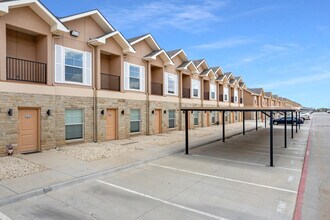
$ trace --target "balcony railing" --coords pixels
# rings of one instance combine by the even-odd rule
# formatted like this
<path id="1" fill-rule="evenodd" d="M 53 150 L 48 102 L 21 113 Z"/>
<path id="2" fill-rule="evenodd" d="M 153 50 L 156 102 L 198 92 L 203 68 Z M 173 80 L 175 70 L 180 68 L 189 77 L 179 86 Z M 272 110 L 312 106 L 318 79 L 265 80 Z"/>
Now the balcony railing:
<path id="1" fill-rule="evenodd" d="M 210 93 L 208 92 L 204 92 L 204 100 L 210 100 Z"/>
<path id="2" fill-rule="evenodd" d="M 181 97 L 186 98 L 190 98 L 190 90 L 191 92 L 190 88 L 183 88 L 182 92 L 183 94 L 183 96 Z"/>
<path id="3" fill-rule="evenodd" d="M 161 83 L 151 82 L 151 94 L 156 95 L 163 95 L 163 84 Z"/>
<path id="4" fill-rule="evenodd" d="M 234 103 L 234 97 L 231 97 L 231 102 Z"/>
<path id="5" fill-rule="evenodd" d="M 223 94 L 219 94 L 219 101 L 223 101 Z"/>
<path id="6" fill-rule="evenodd" d="M 116 91 L 120 91 L 120 76 L 109 74 L 101 73 L 101 89 L 111 90 Z"/>
<path id="7" fill-rule="evenodd" d="M 240 98 L 240 104 L 243 104 L 243 98 Z"/>
<path id="8" fill-rule="evenodd" d="M 7 81 L 8 80 L 24 81 L 29 82 L 42 83 L 46 84 L 47 82 L 47 64 L 45 63 L 38 62 L 20 59 L 11 57 L 7 57 L 6 64 Z"/>

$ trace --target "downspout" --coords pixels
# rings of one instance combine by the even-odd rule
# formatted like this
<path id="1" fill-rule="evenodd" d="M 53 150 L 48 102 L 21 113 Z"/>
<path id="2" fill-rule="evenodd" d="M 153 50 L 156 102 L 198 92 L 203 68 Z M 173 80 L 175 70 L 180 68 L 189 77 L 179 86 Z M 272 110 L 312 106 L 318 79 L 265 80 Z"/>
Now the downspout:
<path id="1" fill-rule="evenodd" d="M 182 91 L 183 93 L 182 86 L 183 88 L 182 81 L 182 73 L 183 72 L 179 71 L 179 86 L 178 88 L 179 92 L 178 90 L 179 100 L 179 109 L 181 109 L 182 107 L 182 95 L 183 97 Z M 182 115 L 184 113 L 179 110 L 179 130 L 182 130 Z"/>
<path id="2" fill-rule="evenodd" d="M 149 86 L 149 61 L 147 61 L 143 60 L 143 62 L 147 64 L 146 67 L 146 78 L 145 76 L 146 83 L 145 81 L 146 85 L 145 93 L 146 95 L 146 134 L 149 135 L 150 135 L 150 104 Z"/>
<path id="3" fill-rule="evenodd" d="M 97 128 L 97 105 L 96 82 L 96 68 L 95 63 L 96 58 L 95 53 L 95 47 L 93 46 L 88 42 L 87 44 L 91 49 L 92 47 L 92 57 L 93 55 L 92 63 L 93 69 L 92 78 L 93 84 L 92 82 L 93 96 L 93 142 L 97 142 L 98 129 Z"/>

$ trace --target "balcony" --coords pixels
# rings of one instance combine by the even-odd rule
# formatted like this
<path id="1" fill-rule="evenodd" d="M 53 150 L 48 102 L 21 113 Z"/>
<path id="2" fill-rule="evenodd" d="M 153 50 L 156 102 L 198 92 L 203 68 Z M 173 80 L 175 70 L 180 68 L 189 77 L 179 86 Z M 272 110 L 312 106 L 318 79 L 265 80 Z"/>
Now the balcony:
<path id="1" fill-rule="evenodd" d="M 243 98 L 240 98 L 240 104 L 243 104 Z"/>
<path id="2" fill-rule="evenodd" d="M 6 66 L 7 80 L 12 80 L 30 82 L 46 84 L 47 82 L 47 64 L 45 63 L 38 62 L 27 60 L 20 59 L 11 57 L 7 57 L 6 62 Z"/>
<path id="3" fill-rule="evenodd" d="M 231 97 L 231 102 L 234 103 L 234 97 Z"/>
<path id="4" fill-rule="evenodd" d="M 219 94 L 219 101 L 223 102 L 223 94 Z"/>
<path id="5" fill-rule="evenodd" d="M 204 92 L 204 100 L 210 100 L 210 93 L 208 92 Z"/>
<path id="6" fill-rule="evenodd" d="M 182 93 L 182 97 L 185 98 L 190 98 L 190 88 L 183 88 Z"/>
<path id="7" fill-rule="evenodd" d="M 120 91 L 120 76 L 116 75 L 101 73 L 101 89 L 116 91 Z"/>
<path id="8" fill-rule="evenodd" d="M 162 96 L 163 94 L 163 84 L 161 83 L 151 82 L 151 94 L 154 95 L 158 95 Z"/>

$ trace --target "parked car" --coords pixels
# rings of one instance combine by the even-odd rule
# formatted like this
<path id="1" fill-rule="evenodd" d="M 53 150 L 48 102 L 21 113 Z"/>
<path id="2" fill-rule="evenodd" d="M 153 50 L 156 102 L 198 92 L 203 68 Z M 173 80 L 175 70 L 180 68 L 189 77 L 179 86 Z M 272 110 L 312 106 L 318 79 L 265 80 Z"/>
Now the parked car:
<path id="1" fill-rule="evenodd" d="M 276 125 L 281 124 L 285 124 L 285 117 L 281 117 L 277 119 L 275 119 L 273 120 L 273 124 Z M 291 118 L 289 115 L 287 118 L 287 124 L 291 124 Z M 304 121 L 302 119 L 298 119 L 298 124 L 304 124 Z M 297 118 L 294 117 L 293 120 L 293 121 L 294 126 L 297 122 Z"/>
<path id="2" fill-rule="evenodd" d="M 310 113 L 309 112 L 305 112 L 300 114 L 300 118 L 304 120 L 310 120 Z"/>

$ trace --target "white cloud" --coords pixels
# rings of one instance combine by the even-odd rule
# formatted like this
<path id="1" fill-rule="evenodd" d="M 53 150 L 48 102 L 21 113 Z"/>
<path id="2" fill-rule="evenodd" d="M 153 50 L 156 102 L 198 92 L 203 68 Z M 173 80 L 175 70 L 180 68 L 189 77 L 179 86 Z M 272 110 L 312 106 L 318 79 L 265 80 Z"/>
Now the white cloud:
<path id="1" fill-rule="evenodd" d="M 120 27 L 120 29 L 140 28 L 144 27 L 147 31 L 151 28 L 160 29 L 168 26 L 187 31 L 197 31 L 200 29 L 206 29 L 206 23 L 222 20 L 218 13 L 217 13 L 219 9 L 223 8 L 227 5 L 227 1 L 213 0 L 190 1 L 178 0 L 160 0 L 160 1 L 138 4 L 123 8 L 124 7 L 116 7 L 105 5 L 103 6 L 102 10 L 112 23 Z"/>
<path id="2" fill-rule="evenodd" d="M 249 44 L 255 41 L 252 40 L 247 38 L 230 38 L 228 39 L 224 39 L 214 42 L 204 44 L 193 46 L 190 48 L 197 49 L 216 49 L 231 48 L 235 47 Z"/>
<path id="3" fill-rule="evenodd" d="M 315 83 L 321 81 L 325 80 L 330 79 L 330 72 L 321 72 L 321 73 L 310 75 L 300 76 L 298 77 L 281 80 L 275 81 L 271 83 L 267 84 L 256 85 L 258 86 L 256 87 L 262 87 L 266 89 L 270 89 L 279 88 L 285 86 L 291 86 L 300 84 L 304 84 L 308 83 L 309 84 L 313 82 Z"/>

